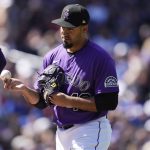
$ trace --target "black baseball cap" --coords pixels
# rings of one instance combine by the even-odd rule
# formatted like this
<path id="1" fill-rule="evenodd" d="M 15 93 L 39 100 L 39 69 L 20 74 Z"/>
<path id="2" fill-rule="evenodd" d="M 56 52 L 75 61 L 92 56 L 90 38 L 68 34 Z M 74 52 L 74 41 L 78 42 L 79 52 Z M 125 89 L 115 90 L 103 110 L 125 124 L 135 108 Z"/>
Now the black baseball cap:
<path id="1" fill-rule="evenodd" d="M 62 12 L 61 17 L 61 18 L 54 20 L 52 20 L 52 23 L 56 24 L 63 27 L 73 27 L 71 28 L 77 27 L 81 25 L 85 25 L 88 24 L 88 23 L 90 19 L 89 13 L 88 13 L 87 9 L 83 6 L 79 4 L 70 4 L 66 6 L 65 6 Z"/>

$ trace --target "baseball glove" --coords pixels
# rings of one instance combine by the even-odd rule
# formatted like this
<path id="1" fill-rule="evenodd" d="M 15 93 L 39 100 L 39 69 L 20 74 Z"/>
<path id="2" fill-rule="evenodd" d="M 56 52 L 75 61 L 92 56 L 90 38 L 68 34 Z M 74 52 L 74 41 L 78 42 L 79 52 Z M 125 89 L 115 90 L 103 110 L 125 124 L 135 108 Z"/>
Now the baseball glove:
<path id="1" fill-rule="evenodd" d="M 44 99 L 47 105 L 52 105 L 49 100 L 51 97 L 51 95 L 57 92 L 59 92 L 61 87 L 64 83 L 65 79 L 65 75 L 64 71 L 60 66 L 53 64 L 51 65 L 50 65 L 46 68 L 44 69 L 43 73 L 39 75 L 37 84 L 38 88 L 43 96 Z"/>

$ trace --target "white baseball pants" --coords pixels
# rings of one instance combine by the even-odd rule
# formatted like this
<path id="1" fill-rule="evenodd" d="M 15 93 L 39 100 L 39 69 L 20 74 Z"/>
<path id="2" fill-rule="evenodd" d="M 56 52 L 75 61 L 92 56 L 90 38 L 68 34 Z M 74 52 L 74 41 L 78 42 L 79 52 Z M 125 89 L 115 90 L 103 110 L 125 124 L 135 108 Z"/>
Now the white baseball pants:
<path id="1" fill-rule="evenodd" d="M 109 120 L 105 117 L 101 117 L 101 118 L 94 120 L 84 124 L 77 124 L 70 128 L 65 130 L 61 129 L 58 126 L 56 133 L 56 150 L 107 150 L 110 144 L 112 131 L 111 126 Z"/>

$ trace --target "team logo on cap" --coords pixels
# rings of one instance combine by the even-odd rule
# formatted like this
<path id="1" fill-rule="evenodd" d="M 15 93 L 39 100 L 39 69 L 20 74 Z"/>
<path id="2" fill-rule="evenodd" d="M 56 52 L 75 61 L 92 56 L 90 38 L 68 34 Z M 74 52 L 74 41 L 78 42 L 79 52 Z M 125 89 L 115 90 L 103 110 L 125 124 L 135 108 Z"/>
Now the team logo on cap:
<path id="1" fill-rule="evenodd" d="M 66 19 L 68 19 L 69 13 L 69 9 L 66 9 L 63 14 L 63 18 Z"/>
<path id="2" fill-rule="evenodd" d="M 113 76 L 109 76 L 105 79 L 104 86 L 107 87 L 118 87 L 118 83 L 116 78 Z"/>
<path id="3" fill-rule="evenodd" d="M 82 24 L 85 24 L 87 22 L 84 20 L 82 20 Z"/>

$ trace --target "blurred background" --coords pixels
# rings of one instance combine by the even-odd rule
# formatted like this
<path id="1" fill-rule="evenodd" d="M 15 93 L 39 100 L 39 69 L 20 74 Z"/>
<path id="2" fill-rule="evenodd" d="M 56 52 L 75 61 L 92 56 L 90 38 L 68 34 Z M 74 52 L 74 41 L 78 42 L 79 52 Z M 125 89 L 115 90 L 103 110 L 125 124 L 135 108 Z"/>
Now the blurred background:
<path id="1" fill-rule="evenodd" d="M 18 78 L 25 82 L 27 85 L 32 86 L 37 76 L 37 72 L 42 63 L 42 58 L 45 54 L 47 52 L 56 46 L 61 42 L 59 35 L 58 27 L 50 23 L 52 19 L 59 18 L 62 10 L 65 5 L 71 3 L 79 3 L 87 7 L 91 16 L 91 20 L 89 28 L 89 35 L 92 40 L 107 50 L 116 61 L 116 66 L 120 87 L 119 100 L 119 104 L 116 110 L 109 113 L 109 116 L 113 129 L 111 145 L 109 150 L 150 150 L 150 4 L 149 0 L 85 0 L 87 1 L 74 0 L 0 0 L 0 46 L 7 60 L 7 64 L 5 68 L 11 71 L 14 77 Z M 26 102 L 22 96 L 17 93 L 8 92 L 3 89 L 3 84 L 0 82 L 0 150 L 55 150 L 55 134 L 56 126 L 51 122 L 52 116 L 50 110 L 46 109 L 42 111 L 34 108 Z"/>

